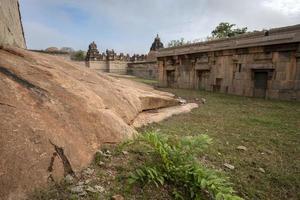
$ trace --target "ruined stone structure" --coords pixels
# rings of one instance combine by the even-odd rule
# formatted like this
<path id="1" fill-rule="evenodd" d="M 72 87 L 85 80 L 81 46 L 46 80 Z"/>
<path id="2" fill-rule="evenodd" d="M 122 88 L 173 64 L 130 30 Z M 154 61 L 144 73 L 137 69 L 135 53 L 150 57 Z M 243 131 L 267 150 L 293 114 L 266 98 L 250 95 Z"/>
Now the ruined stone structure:
<path id="1" fill-rule="evenodd" d="M 300 100 L 300 25 L 273 29 L 266 31 L 254 32 L 232 38 L 222 39 L 191 44 L 178 47 L 168 48 L 159 50 L 158 56 L 159 76 L 159 82 L 160 86 L 183 88 L 203 89 L 209 91 L 219 91 L 225 93 L 254 97 L 261 97 L 277 99 L 296 100 Z"/>
<path id="2" fill-rule="evenodd" d="M 127 73 L 127 69 L 128 63 L 133 62 L 140 60 L 140 61 L 145 59 L 146 57 L 145 55 L 141 55 L 135 54 L 131 57 L 127 54 L 122 53 L 118 54 L 112 49 L 113 50 L 106 50 L 105 53 L 99 53 L 99 51 L 95 42 L 92 42 L 89 46 L 89 48 L 87 52 L 86 61 L 86 67 L 87 67 L 104 72 L 114 73 L 119 74 L 125 74 Z"/>
<path id="3" fill-rule="evenodd" d="M 144 78 L 155 79 L 157 78 L 158 71 L 157 68 L 156 56 L 158 49 L 163 48 L 163 44 L 160 40 L 159 36 L 157 35 L 149 51 L 148 55 L 143 55 L 135 54 L 132 56 L 122 53 L 118 54 L 113 50 L 108 50 L 101 54 L 97 48 L 97 45 L 93 41 L 89 46 L 87 53 L 86 60 L 86 66 L 93 69 L 105 72 L 120 74 L 128 74 Z"/>
<path id="4" fill-rule="evenodd" d="M 18 0 L 0 0 L 0 46 L 4 45 L 8 45 L 22 48 L 26 48 L 26 46 L 21 17 Z"/>
<path id="5" fill-rule="evenodd" d="M 102 56 L 103 55 L 99 54 L 98 48 L 97 50 L 97 46 L 95 42 L 92 42 L 89 46 L 89 48 L 86 56 L 86 60 L 89 61 L 89 60 L 92 61 L 102 60 Z"/>
<path id="6" fill-rule="evenodd" d="M 152 79 L 157 79 L 158 77 L 158 73 L 157 58 L 156 60 L 158 50 L 164 48 L 164 46 L 160 39 L 161 38 L 157 35 L 152 44 L 149 52 L 147 56 L 144 60 L 140 61 L 132 62 L 133 63 L 128 63 L 128 67 L 127 72 L 128 74 L 136 76 L 141 78 Z"/>
<path id="7" fill-rule="evenodd" d="M 156 51 L 160 49 L 164 48 L 164 46 L 160 39 L 159 35 L 157 33 L 157 35 L 153 43 L 152 44 L 151 49 L 150 47 L 150 51 Z"/>

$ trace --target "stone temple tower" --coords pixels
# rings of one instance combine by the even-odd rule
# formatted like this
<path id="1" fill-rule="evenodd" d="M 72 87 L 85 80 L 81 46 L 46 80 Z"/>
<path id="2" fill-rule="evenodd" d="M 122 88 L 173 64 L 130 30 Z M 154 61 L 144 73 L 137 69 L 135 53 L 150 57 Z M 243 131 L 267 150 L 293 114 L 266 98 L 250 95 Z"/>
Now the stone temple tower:
<path id="1" fill-rule="evenodd" d="M 101 60 L 101 55 L 100 55 L 95 42 L 92 42 L 89 46 L 86 57 L 86 61 L 94 61 Z"/>
<path id="2" fill-rule="evenodd" d="M 156 55 L 158 50 L 164 48 L 164 46 L 160 39 L 159 35 L 157 34 L 156 38 L 155 38 L 153 43 L 152 44 L 149 52 L 147 58 L 148 61 L 156 61 Z"/>
<path id="3" fill-rule="evenodd" d="M 160 39 L 159 35 L 157 34 L 156 38 L 155 38 L 153 43 L 152 44 L 151 49 L 150 47 L 150 51 L 156 51 L 162 48 L 164 48 L 164 46 Z"/>

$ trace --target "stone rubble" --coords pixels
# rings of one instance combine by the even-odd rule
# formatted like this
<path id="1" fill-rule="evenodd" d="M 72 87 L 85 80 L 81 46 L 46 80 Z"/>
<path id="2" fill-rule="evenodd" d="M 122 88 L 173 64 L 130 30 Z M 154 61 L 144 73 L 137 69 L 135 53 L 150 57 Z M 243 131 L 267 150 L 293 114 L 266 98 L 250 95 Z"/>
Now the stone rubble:
<path id="1" fill-rule="evenodd" d="M 259 168 L 259 171 L 263 173 L 265 173 L 265 170 L 263 168 Z"/>
<path id="2" fill-rule="evenodd" d="M 114 195 L 113 197 L 112 195 L 112 200 L 125 200 L 125 198 L 121 195 Z"/>
<path id="3" fill-rule="evenodd" d="M 231 165 L 232 164 L 225 163 L 224 166 L 229 169 L 231 170 L 235 169 L 235 166 Z"/>
<path id="4" fill-rule="evenodd" d="M 247 147 L 243 146 L 238 146 L 237 149 L 240 150 L 247 151 Z"/>

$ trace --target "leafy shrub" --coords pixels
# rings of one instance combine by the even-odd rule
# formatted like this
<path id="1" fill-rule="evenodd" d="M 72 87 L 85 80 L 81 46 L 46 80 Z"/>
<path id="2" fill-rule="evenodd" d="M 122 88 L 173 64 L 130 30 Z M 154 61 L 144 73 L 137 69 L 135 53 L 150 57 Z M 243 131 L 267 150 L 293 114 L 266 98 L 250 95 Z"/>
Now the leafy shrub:
<path id="1" fill-rule="evenodd" d="M 142 166 L 130 175 L 129 182 L 131 184 L 138 182 L 142 182 L 143 184 L 152 183 L 158 187 L 159 185 L 163 185 L 167 182 L 174 184 L 178 190 L 174 190 L 173 194 L 176 199 L 184 199 L 183 196 L 187 196 L 191 199 L 199 200 L 205 198 L 210 198 L 218 200 L 241 200 L 243 199 L 235 195 L 231 183 L 228 182 L 228 178 L 224 177 L 218 172 L 208 169 L 196 160 L 196 155 L 204 149 L 211 143 L 211 139 L 206 135 L 202 135 L 195 137 L 186 137 L 173 141 L 158 134 L 151 132 L 143 135 L 139 140 L 157 155 L 159 156 L 160 162 L 156 162 L 155 166 Z"/>

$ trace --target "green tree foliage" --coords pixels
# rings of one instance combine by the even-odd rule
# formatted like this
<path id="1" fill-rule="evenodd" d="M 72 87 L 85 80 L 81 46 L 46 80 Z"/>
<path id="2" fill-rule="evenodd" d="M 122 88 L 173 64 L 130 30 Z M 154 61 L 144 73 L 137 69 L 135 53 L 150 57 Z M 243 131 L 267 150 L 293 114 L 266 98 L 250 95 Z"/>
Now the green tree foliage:
<path id="1" fill-rule="evenodd" d="M 168 43 L 168 47 L 172 47 L 181 46 L 186 44 L 190 44 L 192 42 L 188 41 L 184 41 L 186 40 L 183 38 L 179 39 L 181 40 L 172 40 Z"/>
<path id="2" fill-rule="evenodd" d="M 80 50 L 78 51 L 74 51 L 76 52 L 72 53 L 71 58 L 72 60 L 79 61 L 84 61 L 86 56 L 86 53 L 84 51 Z"/>
<path id="3" fill-rule="evenodd" d="M 74 52 L 74 49 L 70 47 L 62 47 L 60 50 L 60 51 L 70 53 Z"/>
<path id="4" fill-rule="evenodd" d="M 149 152 L 153 152 L 160 160 L 153 166 L 149 166 L 145 165 L 137 169 L 130 176 L 129 181 L 130 185 L 139 182 L 143 184 L 151 183 L 157 186 L 163 185 L 167 182 L 175 186 L 176 186 L 173 192 L 175 199 L 185 199 L 198 200 L 205 199 L 226 200 L 241 200 L 243 199 L 235 195 L 230 183 L 228 182 L 228 178 L 224 177 L 221 173 L 214 170 L 209 169 L 200 163 L 196 158 L 198 153 L 202 151 L 211 143 L 211 139 L 206 135 L 202 135 L 194 137 L 184 137 L 175 141 L 164 137 L 156 133 L 150 133 L 143 134 L 140 141 L 149 148 Z"/>
<path id="5" fill-rule="evenodd" d="M 231 24 L 227 22 L 221 22 L 212 32 L 212 37 L 215 38 L 227 38 L 236 36 L 242 34 L 246 33 L 248 28 L 247 27 L 239 28 L 233 28 L 237 25 L 233 24 Z"/>

